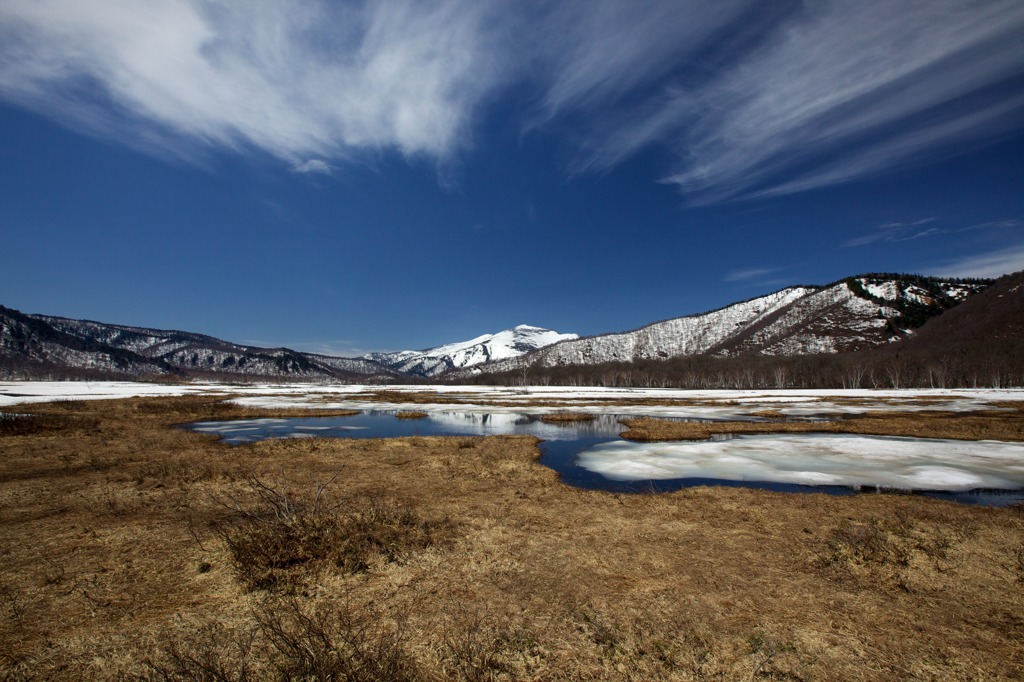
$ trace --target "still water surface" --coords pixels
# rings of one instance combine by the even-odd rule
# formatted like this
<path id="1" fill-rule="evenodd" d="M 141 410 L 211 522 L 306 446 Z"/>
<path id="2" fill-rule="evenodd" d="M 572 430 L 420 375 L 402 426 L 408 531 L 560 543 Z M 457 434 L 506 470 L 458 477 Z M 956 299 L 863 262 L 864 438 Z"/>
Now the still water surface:
<path id="1" fill-rule="evenodd" d="M 762 488 L 785 492 L 822 492 L 842 495 L 869 492 L 919 494 L 973 504 L 1004 506 L 1024 501 L 1024 445 L 986 442 L 970 443 L 922 439 L 853 436 L 839 438 L 825 434 L 723 437 L 711 442 L 647 444 L 622 441 L 620 415 L 596 415 L 592 421 L 553 424 L 542 421 L 541 416 L 520 413 L 432 412 L 424 419 L 397 419 L 394 411 L 368 411 L 354 416 L 239 420 L 194 423 L 186 426 L 194 431 L 216 434 L 228 443 L 241 444 L 270 438 L 307 437 L 378 438 L 417 436 L 531 435 L 542 440 L 540 462 L 558 472 L 565 483 L 581 488 L 619 492 L 666 492 L 689 486 L 708 485 Z"/>

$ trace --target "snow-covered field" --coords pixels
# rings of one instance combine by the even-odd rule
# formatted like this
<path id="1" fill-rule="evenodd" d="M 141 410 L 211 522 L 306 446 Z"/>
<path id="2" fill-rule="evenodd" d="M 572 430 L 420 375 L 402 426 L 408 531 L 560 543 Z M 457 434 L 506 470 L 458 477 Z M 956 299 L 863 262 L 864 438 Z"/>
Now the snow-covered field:
<path id="1" fill-rule="evenodd" d="M 229 385 L 196 383 L 172 386 L 129 382 L 0 382 L 0 408 L 56 400 L 81 400 L 197 394 L 238 396 L 233 400 L 249 407 L 384 410 L 414 409 L 427 412 L 432 420 L 451 418 L 455 402 L 460 420 L 486 415 L 495 424 L 515 422 L 524 415 L 569 409 L 603 415 L 645 415 L 680 418 L 721 419 L 748 417 L 759 410 L 772 409 L 784 415 L 801 416 L 832 413 L 935 410 L 965 412 L 992 408 L 994 403 L 1024 401 L 1023 390 L 827 390 L 705 391 L 561 387 L 391 386 L 280 384 Z M 676 479 L 690 477 L 814 485 L 879 486 L 925 490 L 962 490 L 978 488 L 1024 489 L 1024 444 L 989 441 L 960 441 L 823 434 L 781 435 L 750 436 L 705 442 L 633 443 L 617 440 L 580 452 L 576 464 L 613 480 Z M 367 399 L 378 389 L 396 393 L 436 393 L 437 403 L 381 402 Z M 237 423 L 234 429 L 256 429 L 257 423 Z M 559 405 L 537 406 L 537 402 L 554 401 Z"/>
<path id="2" fill-rule="evenodd" d="M 376 409 L 405 408 L 412 404 L 399 401 L 388 403 L 367 400 L 368 394 L 381 390 L 397 393 L 436 393 L 437 404 L 416 404 L 416 409 L 427 411 L 451 410 L 451 402 L 456 400 L 465 411 L 522 412 L 525 406 L 538 401 L 565 402 L 563 407 L 529 407 L 531 412 L 540 413 L 568 408 L 595 413 L 642 414 L 671 417 L 699 417 L 722 418 L 770 408 L 792 417 L 825 412 L 846 413 L 873 410 L 915 411 L 922 410 L 968 411 L 985 408 L 996 402 L 1024 401 L 1024 389 L 960 389 L 892 390 L 851 389 L 820 390 L 703 390 L 552 387 L 432 386 L 311 385 L 307 383 L 289 384 L 237 384 L 196 383 L 173 385 L 127 382 L 7 382 L 0 382 L 0 408 L 29 403 L 63 400 L 84 400 L 196 394 L 239 396 L 237 402 L 246 406 L 263 408 Z M 648 401 L 685 401 L 693 405 L 636 405 Z"/>
<path id="3" fill-rule="evenodd" d="M 805 485 L 874 486 L 913 490 L 963 491 L 984 488 L 1015 490 L 1024 487 L 1024 444 L 993 441 L 960 441 L 835 434 L 765 434 L 698 442 L 633 443 L 621 440 L 600 444 L 577 455 L 577 465 L 614 480 L 660 480 L 697 477 L 735 481 L 764 481 Z"/>

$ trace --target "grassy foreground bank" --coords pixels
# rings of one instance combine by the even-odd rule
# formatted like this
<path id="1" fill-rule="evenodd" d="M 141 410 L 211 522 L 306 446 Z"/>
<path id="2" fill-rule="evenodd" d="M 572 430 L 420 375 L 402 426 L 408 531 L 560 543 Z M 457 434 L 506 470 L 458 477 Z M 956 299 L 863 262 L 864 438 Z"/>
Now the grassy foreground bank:
<path id="1" fill-rule="evenodd" d="M 530 437 L 282 440 L 235 447 L 172 426 L 195 420 L 261 415 L 205 397 L 60 402 L 31 407 L 36 417 L 0 429 L 0 676 L 16 679 L 468 679 L 1021 679 L 1024 667 L 1024 509 L 976 508 L 909 496 L 879 495 L 836 497 L 703 487 L 662 495 L 620 495 L 569 489 L 537 461 L 536 441 Z"/>

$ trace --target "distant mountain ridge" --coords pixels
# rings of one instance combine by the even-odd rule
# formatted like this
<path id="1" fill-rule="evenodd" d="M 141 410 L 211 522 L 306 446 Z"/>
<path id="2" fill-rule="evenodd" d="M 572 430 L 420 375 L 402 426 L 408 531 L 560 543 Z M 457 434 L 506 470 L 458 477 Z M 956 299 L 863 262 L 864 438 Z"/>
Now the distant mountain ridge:
<path id="1" fill-rule="evenodd" d="M 915 328 L 988 286 L 992 280 L 961 280 L 902 275 L 872 274 L 849 278 L 824 286 L 794 286 L 709 312 L 666 320 L 631 331 L 564 341 L 519 358 L 493 363 L 478 370 L 498 372 L 513 370 L 526 365 L 544 367 L 638 361 L 700 355 L 729 356 L 748 354 L 785 356 L 862 350 L 888 344 L 911 334 Z"/>
<path id="2" fill-rule="evenodd" d="M 794 286 L 704 313 L 669 319 L 628 332 L 582 337 L 527 325 L 425 350 L 369 354 L 357 359 L 298 352 L 287 348 L 268 349 L 236 344 L 200 334 L 128 326 L 24 313 L 0 306 L 0 378 L 138 378 L 176 376 L 188 378 L 251 379 L 384 383 L 432 378 L 456 380 L 485 373 L 501 373 L 525 367 L 551 367 L 654 360 L 687 357 L 789 356 L 837 353 L 883 347 L 909 337 L 926 322 L 935 329 L 942 313 L 986 289 L 993 280 L 949 279 L 892 274 L 867 274 L 820 286 Z M 962 319 L 987 321 L 986 313 L 976 310 Z M 998 296 L 1018 296 L 1019 286 Z M 964 334 L 950 323 L 947 334 Z M 1004 324 L 1002 316 L 985 323 Z"/>
<path id="3" fill-rule="evenodd" d="M 67 378 L 102 376 L 117 378 L 145 378 L 161 376 L 263 378 L 298 380 L 331 380 L 394 381 L 400 375 L 384 367 L 361 359 L 338 358 L 298 352 L 287 348 L 268 349 L 236 344 L 205 335 L 179 331 L 144 328 L 42 315 L 30 315 L 0 306 L 0 377 Z"/>
<path id="4" fill-rule="evenodd" d="M 515 358 L 562 341 L 579 338 L 576 334 L 567 334 L 528 325 L 519 325 L 512 329 L 492 334 L 486 334 L 467 341 L 448 344 L 421 351 L 403 351 L 388 353 L 370 353 L 362 357 L 407 374 L 430 377 L 439 375 L 454 369 L 461 369 L 496 361 Z"/>
<path id="5" fill-rule="evenodd" d="M 26 314 L 0 306 L 0 378 L 78 378 L 107 377 L 131 379 L 178 375 L 193 378 L 280 379 L 304 381 L 356 381 L 364 383 L 390 383 L 436 376 L 450 369 L 468 367 L 494 360 L 515 357 L 558 341 L 577 337 L 527 325 L 422 351 L 370 354 L 361 358 L 345 358 L 278 348 L 270 349 L 241 345 L 197 333 L 136 327 L 44 315 Z"/>

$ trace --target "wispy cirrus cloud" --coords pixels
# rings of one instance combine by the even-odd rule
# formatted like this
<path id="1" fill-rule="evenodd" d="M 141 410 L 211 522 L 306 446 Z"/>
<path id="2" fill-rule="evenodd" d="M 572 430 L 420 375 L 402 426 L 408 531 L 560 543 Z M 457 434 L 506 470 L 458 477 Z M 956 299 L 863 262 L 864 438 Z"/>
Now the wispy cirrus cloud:
<path id="1" fill-rule="evenodd" d="M 992 229 L 1001 230 L 1021 227 L 1024 223 L 1016 219 L 1002 219 L 1004 220 L 991 221 L 975 224 L 961 228 L 957 232 L 980 230 L 988 230 Z"/>
<path id="2" fill-rule="evenodd" d="M 875 231 L 859 237 L 851 239 L 843 243 L 843 247 L 856 247 L 878 242 L 891 243 L 905 242 L 948 232 L 936 227 L 923 227 L 938 220 L 934 216 L 909 222 L 892 222 L 879 225 Z"/>
<path id="3" fill-rule="evenodd" d="M 723 64 L 692 85 L 666 81 L 659 98 L 649 98 L 634 107 L 611 108 L 602 125 L 615 131 L 591 144 L 581 168 L 609 167 L 655 141 L 670 144 L 679 155 L 674 170 L 664 178 L 700 202 L 710 203 L 733 197 L 768 196 L 793 193 L 867 177 L 907 164 L 931 160 L 1021 127 L 1024 93 L 1011 81 L 1024 73 L 1024 55 L 1018 39 L 1024 27 L 1024 5 L 1014 0 L 866 0 L 862 2 L 812 2 L 765 25 L 757 37 L 722 57 Z"/>
<path id="4" fill-rule="evenodd" d="M 757 268 L 751 268 L 736 270 L 730 272 L 723 276 L 723 281 L 730 282 L 741 282 L 753 280 L 763 279 L 765 276 L 779 272 L 783 268 L 773 267 L 761 267 Z"/>
<path id="5" fill-rule="evenodd" d="M 1024 270 L 1024 242 L 938 264 L 926 271 L 941 276 L 966 277 L 996 277 Z"/>
<path id="6" fill-rule="evenodd" d="M 787 194 L 860 179 L 971 148 L 1024 125 L 1024 56 L 1019 37 L 1024 30 L 1024 5 L 1017 0 L 881 0 L 759 3 L 755 0 L 596 0 L 584 3 L 513 2 L 509 0 L 375 0 L 286 2 L 271 0 L 7 0 L 0 5 L 0 96 L 87 131 L 161 154 L 196 154 L 205 149 L 262 150 L 296 170 L 321 171 L 385 149 L 446 164 L 473 147 L 473 136 L 497 101 L 513 107 L 517 127 L 557 137 L 570 152 L 569 174 L 606 171 L 651 145 L 664 145 L 674 153 L 662 181 L 676 185 L 696 203 Z"/>
<path id="7" fill-rule="evenodd" d="M 780 275 L 790 268 L 784 267 L 751 267 L 728 272 L 722 277 L 722 281 L 733 284 L 738 289 L 760 288 L 777 286 L 789 285 L 793 282 Z"/>
<path id="8" fill-rule="evenodd" d="M 312 173 L 317 174 L 325 174 L 329 175 L 332 171 L 332 166 L 328 163 L 320 159 L 310 159 L 293 167 L 293 171 L 297 173 L 304 174 Z"/>
<path id="9" fill-rule="evenodd" d="M 657 0 L 595 0 L 582 6 L 574 3 L 557 3 L 533 23 L 532 73 L 537 91 L 537 108 L 525 127 L 531 129 L 565 118 L 582 121 L 589 129 L 572 141 L 584 147 L 572 163 L 572 173 L 614 165 L 675 125 L 675 112 L 656 109 L 664 99 L 662 88 L 717 36 L 749 12 L 752 0 L 720 0 L 712 4 L 699 0 L 680 0 L 668 3 Z M 631 108 L 616 112 L 626 102 L 634 102 L 649 115 L 641 119 Z M 623 115 L 630 117 L 635 126 L 621 126 Z"/>
<path id="10" fill-rule="evenodd" d="M 841 182 L 890 168 L 915 154 L 934 152 L 937 142 L 945 148 L 991 126 L 1012 126 L 1024 102 L 1019 92 L 1008 100 L 1002 97 L 984 98 L 973 107 L 958 106 L 957 100 L 1022 72 L 1024 55 L 1019 48 L 1019 32 L 1024 23 L 1024 6 L 1012 1 L 980 3 L 911 0 L 895 2 L 823 3 L 813 6 L 800 21 L 780 29 L 772 41 L 701 96 L 715 118 L 702 121 L 685 146 L 693 161 L 669 179 L 687 188 L 723 195 L 746 193 L 783 194 Z M 795 170 L 796 178 L 785 183 L 772 182 L 774 174 Z M 904 127 L 921 116 L 911 130 Z"/>
<path id="11" fill-rule="evenodd" d="M 189 152 L 203 146 L 237 149 L 257 148 L 280 158 L 296 169 L 323 170 L 315 161 L 343 160 L 366 150 L 395 149 L 403 154 L 445 159 L 460 150 L 466 142 L 465 130 L 479 101 L 502 79 L 488 26 L 495 24 L 493 5 L 447 0 L 425 3 L 391 0 L 362 3 L 216 2 L 197 0 L 11 0 L 0 5 L 0 92 L 4 97 L 99 135 L 117 138 L 156 152 L 181 151 L 180 142 L 192 142 Z"/>

